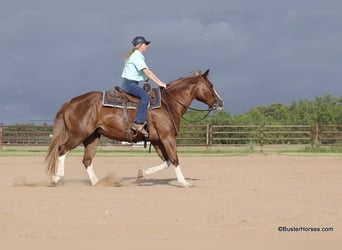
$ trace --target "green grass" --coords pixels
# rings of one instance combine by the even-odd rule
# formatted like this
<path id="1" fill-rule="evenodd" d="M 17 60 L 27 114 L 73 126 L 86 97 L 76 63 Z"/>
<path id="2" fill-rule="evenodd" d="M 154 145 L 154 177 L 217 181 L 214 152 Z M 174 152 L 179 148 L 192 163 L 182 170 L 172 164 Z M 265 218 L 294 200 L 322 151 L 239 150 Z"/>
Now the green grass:
<path id="1" fill-rule="evenodd" d="M 332 155 L 338 155 L 342 156 L 342 147 L 340 146 L 334 146 L 336 147 L 330 146 L 318 146 L 310 147 L 306 146 L 308 147 L 303 147 L 302 149 L 297 151 L 297 153 L 302 154 L 307 154 L 324 155 L 328 154 Z"/>
<path id="2" fill-rule="evenodd" d="M 179 156 L 200 156 L 202 155 L 207 157 L 212 156 L 226 156 L 239 155 L 248 153 L 250 151 L 242 148 L 216 147 L 178 147 L 177 149 Z M 96 153 L 96 156 L 102 156 L 106 157 L 115 156 L 127 156 L 131 157 L 136 156 L 151 156 L 155 157 L 157 155 L 153 147 L 151 149 L 151 153 L 149 153 L 149 147 L 143 148 L 145 147 L 119 146 L 99 146 Z M 0 156 L 46 156 L 47 152 L 47 147 L 3 147 L 0 151 Z M 84 151 L 83 147 L 78 147 L 71 151 L 69 155 L 79 156 L 83 156 Z"/>
<path id="3" fill-rule="evenodd" d="M 253 154 L 270 154 L 274 153 L 286 155 L 341 155 L 342 151 L 342 146 L 335 147 L 321 146 L 315 146 L 313 147 L 309 146 L 291 145 L 293 146 L 285 145 L 267 145 L 262 148 L 258 145 L 254 144 L 246 144 L 248 145 L 238 147 L 236 146 L 214 147 L 190 147 L 188 146 L 178 147 L 178 152 L 179 156 L 203 156 L 207 157 L 216 156 L 237 156 Z M 99 146 L 97 151 L 96 156 L 108 157 L 115 156 L 129 156 L 127 157 L 141 156 L 148 157 L 146 156 L 157 157 L 157 155 L 152 146 L 151 153 L 149 153 L 149 147 L 145 148 L 141 146 L 140 147 L 134 146 Z M 3 147 L 0 150 L 0 156 L 42 156 L 46 156 L 47 152 L 47 147 L 39 146 L 34 146 L 30 147 L 26 146 L 27 147 Z M 68 154 L 70 155 L 79 156 L 83 156 L 84 151 L 83 147 L 78 147 Z"/>
<path id="4" fill-rule="evenodd" d="M 306 147 L 302 150 L 303 152 L 316 153 L 342 153 L 342 146 L 330 147 L 314 146 L 316 147 Z"/>

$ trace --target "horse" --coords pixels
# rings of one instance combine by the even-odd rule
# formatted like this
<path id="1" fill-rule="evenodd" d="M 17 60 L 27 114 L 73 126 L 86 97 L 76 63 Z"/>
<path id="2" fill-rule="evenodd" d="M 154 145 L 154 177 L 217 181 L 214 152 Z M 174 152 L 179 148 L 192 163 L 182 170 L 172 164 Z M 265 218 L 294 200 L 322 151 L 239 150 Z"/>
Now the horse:
<path id="1" fill-rule="evenodd" d="M 55 185 L 64 177 L 65 158 L 68 152 L 81 144 L 84 146 L 83 164 L 87 172 L 92 185 L 97 185 L 98 179 L 94 170 L 93 161 L 99 141 L 102 136 L 118 141 L 127 141 L 127 122 L 124 118 L 128 111 L 129 126 L 131 127 L 136 110 L 128 110 L 124 115 L 124 110 L 120 108 L 104 107 L 102 102 L 103 100 L 103 92 L 96 91 L 92 91 L 76 97 L 64 103 L 55 116 L 52 139 L 45 160 L 47 165 L 46 170 L 47 174 L 51 176 L 51 183 Z M 147 114 L 148 128 L 149 133 L 148 140 L 153 146 L 156 152 L 162 161 L 162 164 L 145 170 L 141 169 L 138 170 L 138 179 L 147 176 L 172 166 L 174 167 L 178 183 L 183 187 L 193 186 L 185 178 L 181 170 L 177 153 L 176 137 L 179 130 L 181 119 L 187 110 L 191 103 L 195 99 L 208 105 L 208 112 L 218 110 L 223 108 L 223 100 L 214 89 L 213 84 L 208 80 L 209 69 L 204 74 L 200 73 L 175 80 L 168 83 L 166 88 L 161 93 L 161 107 L 157 109 L 150 109 Z M 132 142 L 136 142 L 146 140 L 144 136 L 138 133 L 131 136 Z"/>

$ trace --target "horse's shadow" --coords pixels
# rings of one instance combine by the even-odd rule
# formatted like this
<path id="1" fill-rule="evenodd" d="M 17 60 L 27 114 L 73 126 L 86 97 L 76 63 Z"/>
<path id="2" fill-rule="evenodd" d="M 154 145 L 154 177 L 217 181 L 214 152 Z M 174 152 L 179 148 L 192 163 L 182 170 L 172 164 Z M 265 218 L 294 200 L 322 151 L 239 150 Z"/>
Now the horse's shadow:
<path id="1" fill-rule="evenodd" d="M 154 179 L 142 178 L 140 179 L 135 179 L 135 183 L 139 186 L 151 186 L 162 185 L 175 186 L 175 181 L 177 181 L 178 180 L 174 178 L 158 179 Z"/>
<path id="2" fill-rule="evenodd" d="M 119 187 L 140 186 L 144 187 L 155 186 L 165 186 L 178 187 L 182 187 L 178 182 L 176 178 L 166 178 L 162 179 L 146 178 L 140 178 L 140 179 L 133 177 L 109 178 L 107 176 L 99 180 L 95 187 Z M 89 180 L 83 179 L 63 179 L 57 184 L 48 183 L 34 186 L 46 186 L 52 187 L 65 186 L 76 186 L 81 185 L 88 186 L 92 186 Z M 191 178 L 187 178 L 190 182 L 194 181 L 198 181 L 201 179 Z M 31 183 L 26 182 L 20 186 L 33 186 Z"/>
<path id="3" fill-rule="evenodd" d="M 157 179 L 154 179 L 142 178 L 140 179 L 136 179 L 134 180 L 137 185 L 140 186 L 158 186 L 163 185 L 175 187 L 182 187 L 178 182 L 176 178 Z M 193 181 L 197 181 L 200 179 L 188 178 L 186 179 L 192 182 Z"/>
<path id="4" fill-rule="evenodd" d="M 148 187 L 149 186 L 167 186 L 178 187 L 182 187 L 178 182 L 176 178 L 165 178 L 161 179 L 149 178 L 139 178 L 129 177 L 125 177 L 123 178 L 122 179 L 122 186 L 126 186 L 127 184 L 131 185 L 144 186 Z M 187 180 L 192 181 L 197 181 L 200 179 L 191 178 L 187 178 Z"/>

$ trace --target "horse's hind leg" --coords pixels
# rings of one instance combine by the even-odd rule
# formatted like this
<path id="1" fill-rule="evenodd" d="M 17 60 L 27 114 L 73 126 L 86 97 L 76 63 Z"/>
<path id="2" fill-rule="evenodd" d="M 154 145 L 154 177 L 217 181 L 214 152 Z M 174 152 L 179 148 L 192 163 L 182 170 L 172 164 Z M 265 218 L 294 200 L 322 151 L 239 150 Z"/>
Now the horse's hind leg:
<path id="1" fill-rule="evenodd" d="M 64 144 L 59 147 L 59 156 L 57 160 L 57 168 L 55 173 L 52 177 L 52 182 L 53 184 L 57 184 L 58 182 L 64 178 L 65 160 L 65 158 L 70 150 L 75 147 L 76 147 L 77 144 L 71 139 L 73 138 L 69 138 L 68 142 Z"/>
<path id="2" fill-rule="evenodd" d="M 97 184 L 98 180 L 98 179 L 94 171 L 93 164 L 93 159 L 96 153 L 97 146 L 101 135 L 96 132 L 95 132 L 83 142 L 85 149 L 83 160 L 83 163 L 87 171 L 90 181 L 93 186 Z"/>
<path id="3" fill-rule="evenodd" d="M 67 153 L 64 154 L 58 157 L 57 162 L 57 168 L 56 172 L 52 177 L 52 183 L 57 184 L 60 180 L 64 178 L 64 170 L 65 158 L 67 154 Z"/>

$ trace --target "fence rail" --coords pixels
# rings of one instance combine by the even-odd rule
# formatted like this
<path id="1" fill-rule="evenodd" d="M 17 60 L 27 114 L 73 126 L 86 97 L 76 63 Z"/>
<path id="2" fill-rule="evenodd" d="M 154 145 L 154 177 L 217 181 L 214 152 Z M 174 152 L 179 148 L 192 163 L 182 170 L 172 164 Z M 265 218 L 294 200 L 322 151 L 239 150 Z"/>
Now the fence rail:
<path id="1" fill-rule="evenodd" d="M 342 146 L 342 125 L 324 125 L 320 124 L 310 125 L 264 125 L 260 126 L 252 125 L 208 125 L 181 126 L 177 139 L 178 146 L 203 146 L 207 147 L 224 146 L 240 146 L 247 145 L 252 143 L 260 146 L 262 150 L 265 145 L 299 145 Z M 0 123 L 0 149 L 4 146 L 48 146 L 52 137 L 52 126 L 48 125 L 43 126 L 29 125 L 17 126 L 19 125 L 4 125 Z M 99 144 L 103 146 L 109 145 L 116 146 L 132 145 L 129 143 L 124 143 L 112 140 L 102 137 Z"/>

